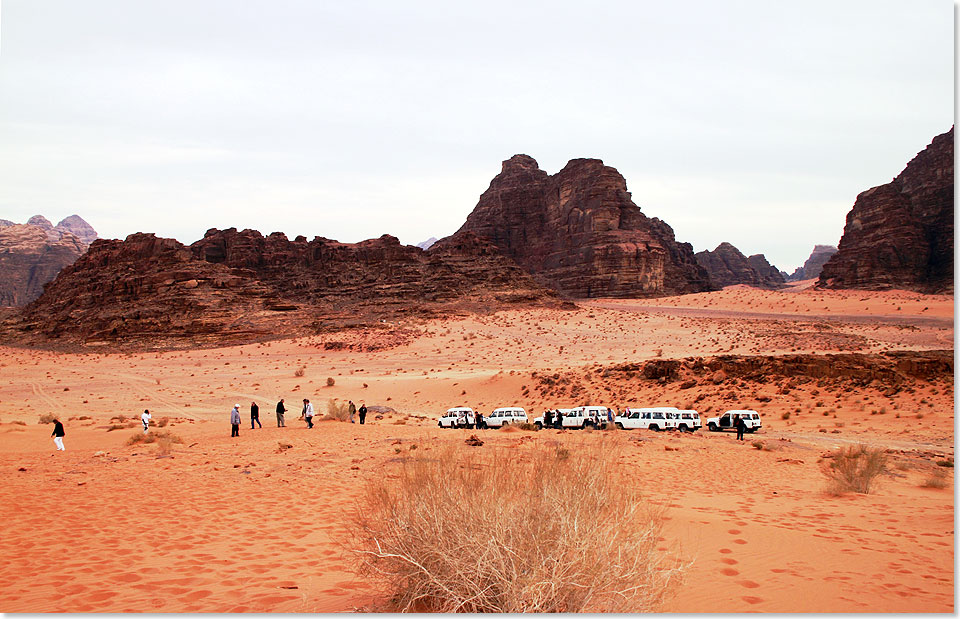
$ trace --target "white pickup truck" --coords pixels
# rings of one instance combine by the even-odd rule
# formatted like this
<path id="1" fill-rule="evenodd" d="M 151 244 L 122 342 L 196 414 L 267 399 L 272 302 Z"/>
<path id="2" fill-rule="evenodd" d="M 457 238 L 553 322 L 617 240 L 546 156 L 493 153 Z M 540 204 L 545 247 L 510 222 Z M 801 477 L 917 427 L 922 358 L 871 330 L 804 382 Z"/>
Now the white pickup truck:
<path id="1" fill-rule="evenodd" d="M 707 426 L 710 431 L 714 432 L 726 430 L 736 430 L 734 419 L 738 416 L 744 419 L 746 432 L 752 433 L 758 430 L 762 427 L 762 421 L 760 416 L 755 410 L 729 410 L 718 417 L 712 417 L 707 419 Z"/>

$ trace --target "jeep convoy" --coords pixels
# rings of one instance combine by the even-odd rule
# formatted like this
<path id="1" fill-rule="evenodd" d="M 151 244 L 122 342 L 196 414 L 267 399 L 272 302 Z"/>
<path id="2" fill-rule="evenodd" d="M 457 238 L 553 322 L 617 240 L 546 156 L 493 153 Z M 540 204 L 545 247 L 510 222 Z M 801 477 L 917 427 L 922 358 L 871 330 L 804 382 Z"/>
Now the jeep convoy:
<path id="1" fill-rule="evenodd" d="M 533 423 L 538 429 L 549 428 L 576 429 L 605 429 L 611 422 L 621 430 L 644 429 L 658 431 L 676 430 L 682 432 L 695 432 L 703 426 L 698 411 L 673 407 L 628 407 L 615 416 L 612 408 L 604 406 L 581 406 L 572 408 L 554 409 L 533 419 Z M 468 407 L 455 407 L 447 410 L 437 421 L 440 428 L 473 428 L 482 422 L 482 427 L 497 428 L 511 424 L 529 423 L 526 411 L 520 407 L 500 407 L 480 419 L 479 413 Z M 760 414 L 752 410 L 730 410 L 717 417 L 707 419 L 707 426 L 712 432 L 735 429 L 735 421 L 738 417 L 743 418 L 747 432 L 755 432 L 763 427 Z"/>

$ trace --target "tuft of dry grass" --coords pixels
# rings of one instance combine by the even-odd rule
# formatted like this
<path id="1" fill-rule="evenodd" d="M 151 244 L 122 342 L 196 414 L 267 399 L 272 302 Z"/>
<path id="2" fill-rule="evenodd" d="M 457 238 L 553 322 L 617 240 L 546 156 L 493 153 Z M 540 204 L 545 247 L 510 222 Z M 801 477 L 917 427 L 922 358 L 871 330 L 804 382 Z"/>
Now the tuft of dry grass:
<path id="1" fill-rule="evenodd" d="M 829 480 L 828 493 L 835 495 L 841 495 L 850 492 L 854 492 L 868 494 L 873 488 L 877 478 L 886 471 L 889 458 L 884 449 L 868 447 L 864 443 L 843 448 L 833 454 L 832 458 L 825 472 Z"/>
<path id="2" fill-rule="evenodd" d="M 48 413 L 44 413 L 39 417 L 38 424 L 47 424 L 52 423 L 57 417 L 56 415 Z"/>
<path id="3" fill-rule="evenodd" d="M 326 380 L 326 386 L 329 387 L 333 387 L 335 384 L 335 379 L 329 376 Z"/>
<path id="4" fill-rule="evenodd" d="M 930 476 L 925 479 L 921 485 L 921 487 L 929 488 L 942 489 L 948 487 L 947 472 L 943 469 L 936 469 Z"/>
<path id="5" fill-rule="evenodd" d="M 127 445 L 150 444 L 161 441 L 166 441 L 168 449 L 171 444 L 176 443 L 183 443 L 182 438 L 174 434 L 168 430 L 159 430 L 147 433 L 137 432 L 130 436 L 126 443 Z"/>
<path id="6" fill-rule="evenodd" d="M 305 366 L 302 366 L 295 370 L 294 375 L 295 377 L 299 378 L 304 376 L 305 372 Z"/>
<path id="7" fill-rule="evenodd" d="M 643 500 L 635 483 L 628 483 L 617 467 L 618 450 L 603 441 L 569 450 L 540 445 L 521 452 L 505 449 L 459 451 L 452 445 L 437 453 L 409 452 L 400 460 L 398 476 L 371 478 L 351 523 L 351 545 L 357 573 L 371 581 L 381 583 L 393 610 L 423 612 L 650 612 L 658 610 L 668 592 L 674 590 L 684 568 L 674 554 L 657 550 L 665 512 Z"/>
<path id="8" fill-rule="evenodd" d="M 513 432 L 518 431 L 521 429 L 517 424 L 503 423 L 499 428 L 500 431 L 509 432 Z"/>

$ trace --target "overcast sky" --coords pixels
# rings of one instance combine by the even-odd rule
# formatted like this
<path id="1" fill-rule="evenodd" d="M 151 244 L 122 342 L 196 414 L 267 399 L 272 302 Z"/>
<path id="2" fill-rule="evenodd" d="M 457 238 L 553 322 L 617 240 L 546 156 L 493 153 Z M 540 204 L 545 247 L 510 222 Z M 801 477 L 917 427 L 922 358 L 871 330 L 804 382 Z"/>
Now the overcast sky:
<path id="1" fill-rule="evenodd" d="M 179 0 L 3 0 L 0 10 L 0 217 L 20 222 L 39 212 L 54 221 L 77 212 L 106 237 L 120 238 L 140 230 L 193 243 L 209 228 L 237 227 L 356 241 L 389 233 L 410 244 L 456 231 L 508 157 L 525 152 L 553 175 L 571 158 L 596 157 L 619 170 L 643 213 L 663 219 L 698 252 L 728 240 L 746 254 L 761 253 L 782 270 L 792 271 L 806 259 L 814 244 L 836 244 L 857 193 L 893 179 L 913 156 L 954 122 L 954 6 L 951 0 L 732 1 L 422 2 Z"/>

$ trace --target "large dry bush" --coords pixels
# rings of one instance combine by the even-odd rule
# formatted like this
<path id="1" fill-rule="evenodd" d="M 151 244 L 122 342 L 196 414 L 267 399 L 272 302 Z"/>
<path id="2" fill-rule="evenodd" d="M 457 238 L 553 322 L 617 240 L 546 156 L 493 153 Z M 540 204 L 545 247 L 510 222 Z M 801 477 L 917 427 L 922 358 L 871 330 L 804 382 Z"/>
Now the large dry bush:
<path id="1" fill-rule="evenodd" d="M 849 492 L 870 493 L 878 477 L 886 471 L 888 462 L 888 456 L 883 449 L 867 447 L 864 443 L 843 448 L 833 454 L 829 464 L 825 471 L 829 480 L 828 493 L 839 495 Z"/>
<path id="2" fill-rule="evenodd" d="M 327 405 L 326 418 L 333 419 L 340 421 L 349 421 L 349 404 L 344 402 L 339 402 L 334 399 L 329 399 Z"/>
<path id="3" fill-rule="evenodd" d="M 126 445 L 149 444 L 156 442 L 162 442 L 168 451 L 171 444 L 176 443 L 183 443 L 183 439 L 177 435 L 168 430 L 160 430 L 147 433 L 137 432 L 130 436 L 127 441 Z"/>
<path id="4" fill-rule="evenodd" d="M 458 448 L 420 450 L 401 461 L 397 478 L 371 481 L 355 515 L 352 540 L 357 572 L 369 581 L 382 583 L 394 610 L 428 612 L 655 612 L 682 572 L 677 556 L 656 550 L 664 515 L 640 496 L 637 478 L 627 479 L 618 472 L 616 449 L 592 440 L 593 446 L 578 445 L 570 450 L 536 445 L 523 450 Z"/>

